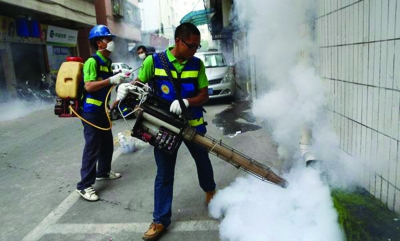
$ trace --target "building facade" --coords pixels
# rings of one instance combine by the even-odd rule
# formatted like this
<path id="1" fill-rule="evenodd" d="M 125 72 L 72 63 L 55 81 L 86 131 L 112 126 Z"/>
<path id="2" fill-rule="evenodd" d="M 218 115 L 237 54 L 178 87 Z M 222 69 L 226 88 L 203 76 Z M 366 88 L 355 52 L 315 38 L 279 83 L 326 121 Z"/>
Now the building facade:
<path id="1" fill-rule="evenodd" d="M 38 85 L 44 73 L 48 82 L 54 80 L 60 66 L 67 56 L 79 56 L 85 59 L 93 53 L 88 40 L 89 31 L 95 24 L 104 24 L 109 26 L 113 34 L 117 35 L 117 51 L 113 56 L 113 60 L 127 62 L 135 57 L 129 51 L 134 44 L 141 41 L 140 29 L 141 25 L 140 11 L 138 7 L 138 1 L 130 0 L 69 0 L 67 6 L 66 1 L 55 0 L 41 1 L 27 1 L 0 0 L 0 18 L 1 24 L 0 33 L 1 37 L 0 46 L 0 90 L 0 101 L 4 101 L 14 99 L 16 95 L 16 86 L 24 85 L 28 80 L 30 85 Z"/>

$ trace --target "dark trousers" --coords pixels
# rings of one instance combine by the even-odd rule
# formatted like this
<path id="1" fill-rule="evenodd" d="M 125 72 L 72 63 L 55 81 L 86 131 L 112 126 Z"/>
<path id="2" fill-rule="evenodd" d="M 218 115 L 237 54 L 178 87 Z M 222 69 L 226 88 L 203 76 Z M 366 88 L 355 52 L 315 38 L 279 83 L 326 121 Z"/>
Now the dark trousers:
<path id="1" fill-rule="evenodd" d="M 175 164 L 176 164 L 177 152 L 171 155 L 169 155 L 154 147 L 154 154 L 157 167 L 157 173 L 155 181 L 154 196 L 154 205 L 153 222 L 163 224 L 164 227 L 168 227 L 171 223 L 173 191 Z M 216 186 L 214 179 L 212 165 L 207 151 L 195 144 L 186 141 L 184 142 L 195 161 L 197 169 L 199 183 L 201 188 L 206 192 L 215 190 Z"/>
<path id="2" fill-rule="evenodd" d="M 81 176 L 81 181 L 77 185 L 77 189 L 81 190 L 90 187 L 95 183 L 96 177 L 105 176 L 111 169 L 111 165 L 114 145 L 112 132 L 111 130 L 105 131 L 94 127 L 83 121 L 82 122 L 84 128 L 83 135 L 84 133 L 85 143 L 82 159 Z M 106 114 L 102 114 L 82 113 L 82 117 L 88 121 L 98 126 L 105 128 L 109 126 L 109 123 Z M 96 163 L 97 165 L 97 172 L 96 169 Z"/>

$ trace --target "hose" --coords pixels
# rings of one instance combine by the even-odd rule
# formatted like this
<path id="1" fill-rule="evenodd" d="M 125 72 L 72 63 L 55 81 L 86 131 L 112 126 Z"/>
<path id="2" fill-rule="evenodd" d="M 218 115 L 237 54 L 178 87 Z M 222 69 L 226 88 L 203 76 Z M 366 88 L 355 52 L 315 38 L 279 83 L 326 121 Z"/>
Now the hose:
<path id="1" fill-rule="evenodd" d="M 101 130 L 102 130 L 106 131 L 111 129 L 112 127 L 112 123 L 110 118 L 109 109 L 107 107 L 108 99 L 111 92 L 114 87 L 113 85 L 108 92 L 105 101 L 105 112 L 110 125 L 108 128 L 105 128 L 97 126 L 92 123 L 88 121 L 82 117 L 69 105 L 69 108 L 71 112 L 75 114 L 78 118 L 90 125 Z"/>

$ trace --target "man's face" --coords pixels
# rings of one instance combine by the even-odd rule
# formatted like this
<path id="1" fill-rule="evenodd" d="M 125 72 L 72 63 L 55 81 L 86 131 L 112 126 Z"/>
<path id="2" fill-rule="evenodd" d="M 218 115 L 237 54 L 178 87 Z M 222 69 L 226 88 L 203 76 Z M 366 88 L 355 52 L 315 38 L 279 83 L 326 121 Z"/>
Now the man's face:
<path id="1" fill-rule="evenodd" d="M 185 59 L 190 59 L 196 53 L 199 48 L 201 48 L 200 41 L 201 40 L 200 35 L 195 35 L 191 34 L 189 38 L 185 39 L 176 38 L 176 45 L 179 52 Z"/>
<path id="2" fill-rule="evenodd" d="M 139 49 L 137 52 L 138 55 L 143 54 L 145 54 L 145 51 L 143 49 Z"/>

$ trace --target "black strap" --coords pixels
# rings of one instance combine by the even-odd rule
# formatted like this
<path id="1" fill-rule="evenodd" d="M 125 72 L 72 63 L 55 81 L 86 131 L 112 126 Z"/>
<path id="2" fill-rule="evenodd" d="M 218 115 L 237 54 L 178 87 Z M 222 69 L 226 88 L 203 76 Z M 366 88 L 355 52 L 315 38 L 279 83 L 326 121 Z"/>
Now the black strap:
<path id="1" fill-rule="evenodd" d="M 162 65 L 168 76 L 174 87 L 175 92 L 179 103 L 181 108 L 183 117 L 187 120 L 191 120 L 190 115 L 188 110 L 182 99 L 181 94 L 181 87 L 180 83 L 176 83 L 178 82 L 176 81 L 180 79 L 180 75 L 178 73 L 177 78 L 179 79 L 174 79 L 172 76 L 171 71 L 170 71 L 167 59 L 166 52 L 162 53 L 157 53 L 157 55 L 158 55 Z"/>

